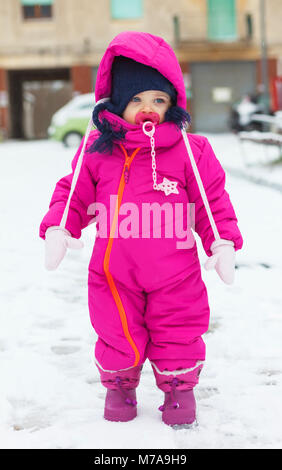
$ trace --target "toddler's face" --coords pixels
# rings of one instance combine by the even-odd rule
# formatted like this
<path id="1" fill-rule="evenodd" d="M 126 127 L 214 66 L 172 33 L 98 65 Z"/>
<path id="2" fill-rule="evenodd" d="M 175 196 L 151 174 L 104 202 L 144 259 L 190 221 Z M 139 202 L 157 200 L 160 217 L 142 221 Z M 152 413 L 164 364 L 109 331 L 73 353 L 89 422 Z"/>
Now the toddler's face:
<path id="1" fill-rule="evenodd" d="M 148 90 L 133 96 L 124 111 L 122 115 L 123 119 L 132 124 L 136 124 L 136 115 L 141 112 L 148 113 L 157 113 L 159 116 L 159 123 L 162 123 L 164 120 L 166 112 L 171 105 L 171 101 L 170 96 L 166 93 L 162 91 L 154 90 Z"/>

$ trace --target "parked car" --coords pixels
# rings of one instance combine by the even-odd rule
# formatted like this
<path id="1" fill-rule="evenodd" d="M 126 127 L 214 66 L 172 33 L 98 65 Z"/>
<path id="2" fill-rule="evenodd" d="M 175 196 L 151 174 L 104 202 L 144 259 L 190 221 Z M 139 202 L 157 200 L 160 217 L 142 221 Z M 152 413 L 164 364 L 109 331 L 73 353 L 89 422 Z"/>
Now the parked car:
<path id="1" fill-rule="evenodd" d="M 76 96 L 53 115 L 48 131 L 48 135 L 51 139 L 63 142 L 66 147 L 78 147 L 85 132 L 95 104 L 95 97 L 94 93 L 89 93 Z"/>

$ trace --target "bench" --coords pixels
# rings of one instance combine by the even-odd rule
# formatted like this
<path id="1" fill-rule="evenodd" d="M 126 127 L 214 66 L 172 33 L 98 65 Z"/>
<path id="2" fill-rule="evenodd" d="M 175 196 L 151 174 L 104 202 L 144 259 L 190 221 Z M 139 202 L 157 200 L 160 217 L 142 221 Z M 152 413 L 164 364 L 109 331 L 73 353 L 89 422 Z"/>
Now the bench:
<path id="1" fill-rule="evenodd" d="M 264 163 L 272 161 L 281 159 L 282 155 L 282 134 L 275 133 L 271 132 L 263 132 L 255 131 L 245 132 L 238 132 L 239 142 L 251 142 L 255 144 L 260 144 L 263 151 L 264 159 Z M 274 159 L 272 152 L 271 158 L 267 150 L 267 147 L 276 147 L 278 151 L 278 155 L 274 155 Z M 244 146 L 242 146 L 242 151 L 246 159 L 246 155 L 245 151 Z M 247 158 L 246 163 L 247 165 Z"/>

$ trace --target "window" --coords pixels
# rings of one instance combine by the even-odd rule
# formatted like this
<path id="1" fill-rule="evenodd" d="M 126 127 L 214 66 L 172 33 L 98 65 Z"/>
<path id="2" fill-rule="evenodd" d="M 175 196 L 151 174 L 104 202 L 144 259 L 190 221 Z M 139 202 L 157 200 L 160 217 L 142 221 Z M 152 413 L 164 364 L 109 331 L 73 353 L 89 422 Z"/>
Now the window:
<path id="1" fill-rule="evenodd" d="M 211 40 L 220 41 L 229 40 L 233 40 L 237 38 L 236 17 L 236 0 L 207 0 L 208 22 L 208 38 Z"/>
<path id="2" fill-rule="evenodd" d="M 29 19 L 48 18 L 52 17 L 52 8 L 53 0 L 21 0 L 22 7 L 23 11 L 23 16 L 25 19 Z"/>
<path id="3" fill-rule="evenodd" d="M 142 17 L 143 15 L 143 0 L 111 0 L 111 15 L 113 19 L 137 19 Z"/>

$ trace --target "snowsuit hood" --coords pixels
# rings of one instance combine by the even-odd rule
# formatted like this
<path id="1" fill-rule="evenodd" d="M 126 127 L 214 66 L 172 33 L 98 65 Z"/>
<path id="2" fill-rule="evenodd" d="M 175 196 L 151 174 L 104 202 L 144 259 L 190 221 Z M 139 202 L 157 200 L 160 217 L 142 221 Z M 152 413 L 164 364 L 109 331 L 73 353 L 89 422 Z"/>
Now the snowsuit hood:
<path id="1" fill-rule="evenodd" d="M 119 34 L 111 41 L 101 61 L 98 71 L 95 89 L 95 97 L 97 102 L 104 98 L 111 97 L 111 83 L 112 81 L 111 72 L 113 61 L 116 56 L 124 56 L 156 69 L 172 83 L 177 92 L 177 105 L 185 109 L 186 107 L 186 94 L 184 82 L 181 69 L 179 63 L 171 46 L 160 37 L 147 33 L 128 31 Z"/>
<path id="2" fill-rule="evenodd" d="M 169 83 L 174 92 L 173 105 L 166 111 L 165 122 L 171 123 L 167 130 L 165 135 L 176 134 L 175 128 L 181 129 L 191 120 L 189 115 L 186 111 L 186 92 L 182 72 L 172 47 L 161 38 L 148 33 L 136 32 L 123 32 L 116 36 L 109 45 L 101 61 L 98 71 L 95 90 L 96 104 L 93 112 L 92 119 L 100 133 L 91 148 L 92 152 L 112 153 L 114 143 L 123 142 L 126 133 L 126 140 L 130 139 L 129 133 L 135 136 L 136 145 L 141 145 L 144 140 L 140 134 L 140 126 L 131 126 L 121 117 L 120 110 L 124 109 L 126 97 L 129 101 L 129 89 L 134 90 L 134 74 L 129 69 L 130 85 L 122 94 L 122 83 L 120 91 L 116 88 L 119 86 L 117 79 L 113 80 L 113 66 L 116 62 L 115 58 L 124 57 L 157 71 L 156 73 Z M 146 79 L 151 80 L 154 90 L 155 75 L 153 81 L 151 74 L 149 79 L 144 71 L 144 82 L 140 82 L 146 87 Z M 141 87 L 136 82 L 136 90 Z M 112 91 L 113 81 L 116 87 Z M 116 101 L 120 92 L 120 101 Z M 139 144 L 136 141 L 139 133 Z M 177 132 L 176 139 L 180 138 Z M 140 84 L 139 78 L 135 80 Z M 161 124 L 157 128 L 165 126 Z M 160 145 L 159 139 L 156 145 Z"/>

